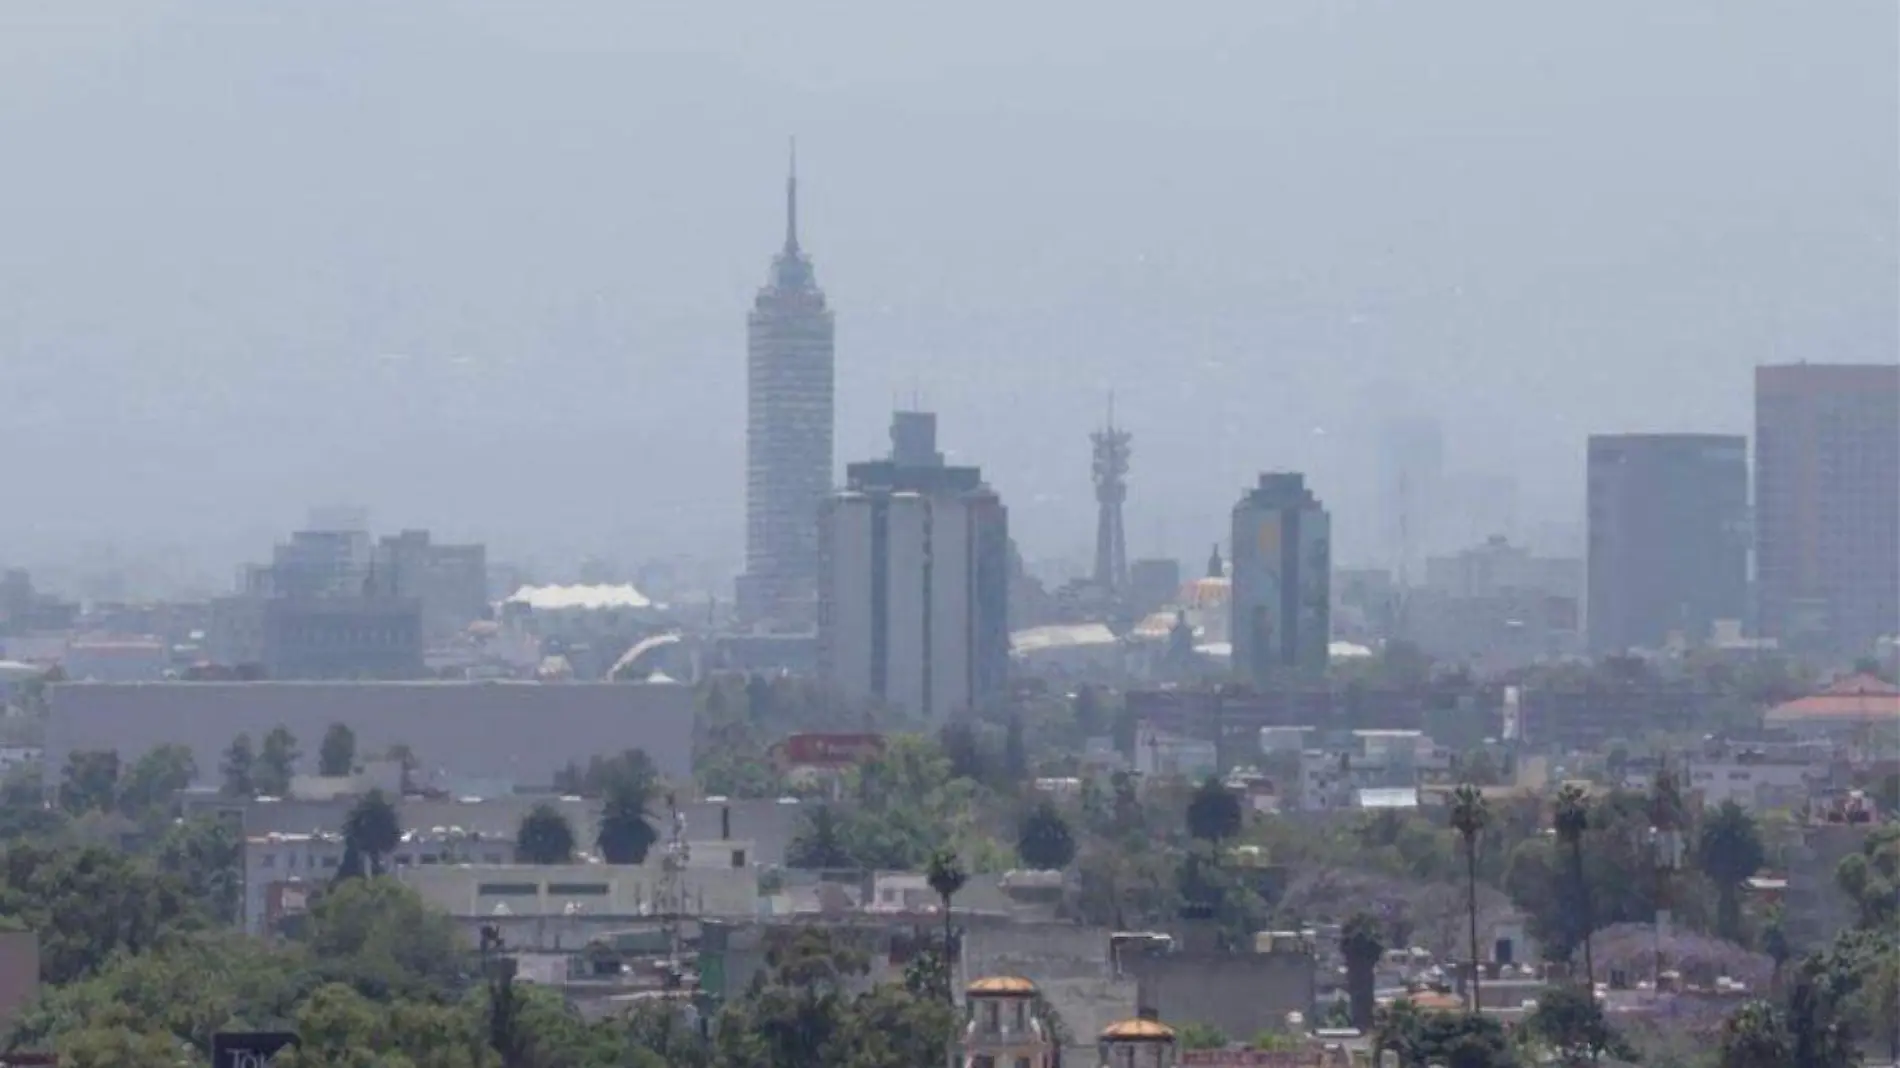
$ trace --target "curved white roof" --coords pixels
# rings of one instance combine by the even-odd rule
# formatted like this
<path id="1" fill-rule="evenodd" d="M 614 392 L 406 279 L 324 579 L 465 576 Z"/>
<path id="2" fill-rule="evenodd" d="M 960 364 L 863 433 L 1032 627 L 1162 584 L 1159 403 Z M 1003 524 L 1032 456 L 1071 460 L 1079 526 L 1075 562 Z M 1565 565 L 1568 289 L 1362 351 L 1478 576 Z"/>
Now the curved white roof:
<path id="1" fill-rule="evenodd" d="M 631 608 L 651 607 L 651 601 L 630 584 L 613 585 L 569 585 L 523 586 L 507 599 L 506 603 L 523 604 L 534 610 Z"/>

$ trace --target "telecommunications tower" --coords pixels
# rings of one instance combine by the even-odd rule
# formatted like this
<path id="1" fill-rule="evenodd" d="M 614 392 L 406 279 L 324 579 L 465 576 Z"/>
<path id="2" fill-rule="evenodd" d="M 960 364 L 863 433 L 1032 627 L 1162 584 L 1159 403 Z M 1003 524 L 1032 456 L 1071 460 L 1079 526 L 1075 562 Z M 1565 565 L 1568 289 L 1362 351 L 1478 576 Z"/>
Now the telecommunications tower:
<path id="1" fill-rule="evenodd" d="M 1126 481 L 1129 465 L 1131 433 L 1115 427 L 1113 399 L 1111 394 L 1106 422 L 1103 429 L 1091 433 L 1095 494 L 1098 504 L 1098 525 L 1093 579 L 1096 586 L 1116 594 L 1126 593 L 1128 580 L 1123 508 L 1127 494 Z"/>

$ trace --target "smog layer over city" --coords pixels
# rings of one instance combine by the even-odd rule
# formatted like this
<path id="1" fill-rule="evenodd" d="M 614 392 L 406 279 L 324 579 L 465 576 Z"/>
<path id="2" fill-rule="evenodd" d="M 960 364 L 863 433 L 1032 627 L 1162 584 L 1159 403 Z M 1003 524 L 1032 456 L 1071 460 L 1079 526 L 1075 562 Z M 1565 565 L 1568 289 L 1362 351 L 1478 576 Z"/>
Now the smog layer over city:
<path id="1" fill-rule="evenodd" d="M 1674 1068 L 1900 1068 L 1900 8 L 1887 0 L 1551 4 L 1345 0 L 971 4 L 8 0 L 0 26 L 0 1065 L 328 1068 L 1177 1068 L 1480 1068 L 1636 1064 Z"/>

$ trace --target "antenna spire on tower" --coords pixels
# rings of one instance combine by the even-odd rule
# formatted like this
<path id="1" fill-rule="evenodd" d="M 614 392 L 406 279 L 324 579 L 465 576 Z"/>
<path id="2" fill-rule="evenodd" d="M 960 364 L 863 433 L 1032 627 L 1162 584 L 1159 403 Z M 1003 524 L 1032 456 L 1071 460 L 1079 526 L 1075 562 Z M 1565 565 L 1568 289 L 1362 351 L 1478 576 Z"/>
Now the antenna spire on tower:
<path id="1" fill-rule="evenodd" d="M 785 247 L 788 253 L 796 253 L 799 247 L 797 233 L 797 176 L 796 137 L 789 138 L 789 152 L 787 186 L 786 190 L 787 202 L 786 240 Z"/>

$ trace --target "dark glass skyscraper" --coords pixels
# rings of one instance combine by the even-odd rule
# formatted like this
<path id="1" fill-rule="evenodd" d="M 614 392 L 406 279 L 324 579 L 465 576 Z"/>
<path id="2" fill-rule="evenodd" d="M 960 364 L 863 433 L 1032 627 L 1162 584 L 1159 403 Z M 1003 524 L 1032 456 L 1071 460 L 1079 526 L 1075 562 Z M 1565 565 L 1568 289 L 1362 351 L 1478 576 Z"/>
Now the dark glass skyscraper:
<path id="1" fill-rule="evenodd" d="M 1601 654 L 1662 647 L 1673 632 L 1692 645 L 1708 641 L 1715 620 L 1744 620 L 1747 602 L 1748 474 L 1746 440 L 1740 436 L 1700 434 L 1593 435 L 1588 441 L 1588 496 L 1587 627 L 1590 651 Z"/>
<path id="2" fill-rule="evenodd" d="M 798 239 L 796 167 L 787 178 L 786 234 L 783 249 L 773 258 L 771 277 L 758 293 L 748 321 L 746 528 L 746 566 L 737 588 L 738 615 L 753 624 L 806 627 L 815 621 L 819 553 L 818 528 L 821 507 L 832 487 L 834 418 L 834 319 Z"/>
<path id="3" fill-rule="evenodd" d="M 1328 663 L 1330 644 L 1331 531 L 1329 514 L 1299 473 L 1264 473 L 1233 509 L 1231 615 L 1232 664 L 1239 676 L 1263 688 L 1289 673 L 1323 675 Z"/>

